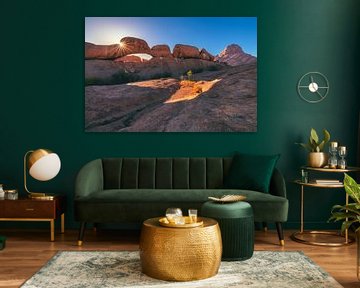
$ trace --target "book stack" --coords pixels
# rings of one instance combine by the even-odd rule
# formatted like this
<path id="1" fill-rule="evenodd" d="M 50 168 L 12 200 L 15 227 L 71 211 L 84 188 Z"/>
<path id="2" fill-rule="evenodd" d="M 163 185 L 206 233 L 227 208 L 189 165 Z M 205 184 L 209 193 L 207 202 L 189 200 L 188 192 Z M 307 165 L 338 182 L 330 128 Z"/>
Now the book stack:
<path id="1" fill-rule="evenodd" d="M 338 180 L 334 179 L 316 179 L 315 182 L 316 184 L 329 185 L 338 185 L 343 183 Z"/>

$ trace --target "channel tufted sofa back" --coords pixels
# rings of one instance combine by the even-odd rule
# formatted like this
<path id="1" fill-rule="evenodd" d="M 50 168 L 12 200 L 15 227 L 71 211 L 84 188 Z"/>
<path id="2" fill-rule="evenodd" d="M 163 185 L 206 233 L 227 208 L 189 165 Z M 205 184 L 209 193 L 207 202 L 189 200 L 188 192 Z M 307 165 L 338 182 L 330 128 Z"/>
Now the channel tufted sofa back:
<path id="1" fill-rule="evenodd" d="M 222 187 L 224 178 L 231 165 L 232 158 L 222 158 L 217 158 L 106 158 L 102 159 L 103 176 L 104 189 L 214 189 Z"/>
<path id="2" fill-rule="evenodd" d="M 138 189 L 164 189 L 168 190 L 179 189 L 219 189 L 223 188 L 224 180 L 228 173 L 232 162 L 232 157 L 214 157 L 210 158 L 200 157 L 177 157 L 169 158 L 108 158 L 96 159 L 87 163 L 80 169 L 75 182 L 75 199 L 86 197 L 91 194 L 107 190 Z M 286 197 L 286 189 L 284 180 L 282 175 L 277 168 L 275 168 L 270 183 L 269 193 L 277 196 Z"/>

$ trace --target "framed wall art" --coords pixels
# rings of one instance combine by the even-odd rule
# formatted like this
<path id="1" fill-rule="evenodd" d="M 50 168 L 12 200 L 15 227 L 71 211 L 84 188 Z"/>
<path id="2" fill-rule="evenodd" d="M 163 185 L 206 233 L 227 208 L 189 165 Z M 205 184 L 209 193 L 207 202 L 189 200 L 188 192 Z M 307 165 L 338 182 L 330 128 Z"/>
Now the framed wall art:
<path id="1" fill-rule="evenodd" d="M 85 131 L 90 132 L 255 132 L 257 128 L 257 17 L 85 17 Z"/>

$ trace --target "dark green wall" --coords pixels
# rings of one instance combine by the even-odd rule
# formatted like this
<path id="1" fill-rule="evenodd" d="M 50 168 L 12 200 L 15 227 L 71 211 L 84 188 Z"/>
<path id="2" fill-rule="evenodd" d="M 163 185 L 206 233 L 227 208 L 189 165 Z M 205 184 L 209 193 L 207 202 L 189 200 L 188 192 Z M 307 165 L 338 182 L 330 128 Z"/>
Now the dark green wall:
<path id="1" fill-rule="evenodd" d="M 122 1 L 116 0 L 90 1 L 25 1 L 14 0 L 0 2 L 1 45 L 0 136 L 0 183 L 4 183 L 5 188 L 22 188 L 23 183 L 22 168 L 23 155 L 27 150 L 43 147 L 56 151 L 62 159 L 62 170 L 56 178 L 46 183 L 32 181 L 28 184 L 33 190 L 67 194 L 69 206 L 67 220 L 68 227 L 77 227 L 72 218 L 72 200 L 74 179 L 78 170 L 84 163 L 97 157 L 116 156 L 216 156 L 231 155 L 235 150 L 261 154 L 282 153 L 278 166 L 286 177 L 290 202 L 289 221 L 286 227 L 298 227 L 299 188 L 290 182 L 298 175 L 299 167 L 305 163 L 306 153 L 293 143 L 306 140 L 311 127 L 318 129 L 327 128 L 334 138 L 349 148 L 349 164 L 355 165 L 357 142 L 359 103 L 360 2 L 355 0 L 279 0 L 187 1 Z M 258 16 L 258 132 L 251 133 L 84 133 L 84 67 L 83 60 L 84 16 Z M 344 193 L 340 190 L 311 190 L 306 194 L 307 222 L 314 227 L 325 227 L 331 205 L 344 202 Z M 319 71 L 327 75 L 331 86 L 329 94 L 325 100 L 318 104 L 309 104 L 300 99 L 296 92 L 296 84 L 301 75 L 310 71 Z"/>

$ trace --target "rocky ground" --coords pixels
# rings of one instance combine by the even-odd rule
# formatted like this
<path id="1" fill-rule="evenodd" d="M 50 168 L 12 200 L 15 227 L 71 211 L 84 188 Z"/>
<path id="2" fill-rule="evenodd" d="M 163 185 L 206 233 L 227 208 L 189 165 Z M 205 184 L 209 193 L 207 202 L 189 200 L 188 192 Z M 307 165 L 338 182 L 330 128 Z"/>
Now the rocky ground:
<path id="1" fill-rule="evenodd" d="M 207 71 L 192 75 L 193 84 L 187 86 L 179 78 L 163 78 L 117 85 L 85 86 L 85 127 L 87 132 L 166 132 L 251 132 L 256 131 L 257 125 L 257 66 L 255 62 L 236 66 L 224 66 L 216 71 Z"/>

